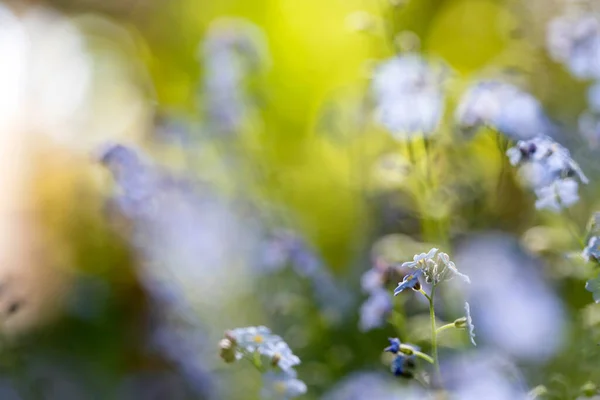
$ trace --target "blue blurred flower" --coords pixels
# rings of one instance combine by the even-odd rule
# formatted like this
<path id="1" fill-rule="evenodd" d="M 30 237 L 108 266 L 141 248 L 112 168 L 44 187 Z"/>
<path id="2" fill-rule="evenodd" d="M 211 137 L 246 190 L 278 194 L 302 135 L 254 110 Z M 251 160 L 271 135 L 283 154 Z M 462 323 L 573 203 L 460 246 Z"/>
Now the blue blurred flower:
<path id="1" fill-rule="evenodd" d="M 293 354 L 287 343 L 282 340 L 279 340 L 274 342 L 270 342 L 260 349 L 261 356 L 266 358 L 269 364 L 275 367 L 277 367 L 284 371 L 288 371 L 301 363 L 300 358 Z"/>
<path id="2" fill-rule="evenodd" d="M 547 209 L 557 212 L 576 203 L 579 199 L 578 192 L 578 182 L 573 178 L 578 178 L 584 185 L 589 182 L 577 163 L 572 159 L 570 153 L 567 149 L 546 136 L 542 136 L 526 141 L 519 141 L 516 146 L 509 149 L 506 153 L 512 165 L 519 167 L 519 174 L 529 187 L 533 188 L 537 197 L 536 208 L 541 209 Z"/>
<path id="3" fill-rule="evenodd" d="M 580 12 L 576 13 L 571 13 L 557 17 L 548 24 L 547 37 L 547 47 L 552 58 L 556 61 L 564 64 L 575 77 L 582 79 L 591 79 L 600 77 L 600 23 L 596 15 L 586 12 Z"/>
<path id="4" fill-rule="evenodd" d="M 397 288 L 394 291 L 394 296 L 398 295 L 401 292 L 406 289 L 412 289 L 419 290 L 420 288 L 419 277 L 424 274 L 422 269 L 419 269 L 413 273 L 406 276 L 405 277 L 402 282 L 399 283 Z"/>
<path id="5" fill-rule="evenodd" d="M 476 346 L 475 337 L 476 336 L 474 330 L 475 328 L 472 319 L 470 311 L 470 306 L 468 302 L 466 302 L 465 305 L 465 315 L 467 328 L 470 340 L 473 345 Z"/>
<path id="6" fill-rule="evenodd" d="M 498 81 L 491 80 L 478 82 L 472 85 L 462 97 L 455 113 L 455 119 L 460 127 L 468 131 L 472 131 L 484 126 L 489 126 L 499 131 L 503 134 L 513 139 L 529 139 L 549 129 L 549 123 L 538 100 L 530 94 L 511 84 Z"/>
<path id="7" fill-rule="evenodd" d="M 285 400 L 301 396 L 307 392 L 307 387 L 305 383 L 297 378 L 295 371 L 292 370 L 288 372 L 280 371 L 269 371 L 263 374 L 263 387 L 261 391 L 261 398 L 272 400 Z"/>
<path id="8" fill-rule="evenodd" d="M 390 368 L 392 373 L 396 376 L 401 376 L 406 378 L 410 378 L 414 377 L 414 371 L 416 367 L 416 356 L 412 355 L 407 355 L 403 353 L 397 353 L 394 359 L 391 364 Z"/>
<path id="9" fill-rule="evenodd" d="M 388 338 L 389 343 L 390 341 L 390 346 L 386 347 L 384 350 L 384 352 L 398 353 L 400 350 L 401 341 L 397 338 Z"/>
<path id="10" fill-rule="evenodd" d="M 600 261 L 600 237 L 594 236 L 589 239 L 587 246 L 584 249 L 582 255 L 585 260 L 588 261 L 592 258 L 596 260 L 596 261 Z"/>
<path id="11" fill-rule="evenodd" d="M 380 327 L 385 323 L 388 316 L 392 310 L 392 300 L 390 295 L 385 289 L 380 289 L 371 293 L 369 297 L 362 305 L 360 309 L 359 329 L 364 332 L 376 328 Z"/>
<path id="12" fill-rule="evenodd" d="M 560 179 L 545 187 L 536 190 L 535 192 L 538 199 L 535 203 L 535 207 L 538 209 L 547 209 L 556 212 L 560 212 L 563 208 L 567 208 L 579 201 L 578 190 L 578 185 L 576 181 L 572 179 Z"/>
<path id="13" fill-rule="evenodd" d="M 600 303 L 600 276 L 597 277 L 586 282 L 585 289 L 590 292 L 592 293 L 594 301 L 597 303 Z"/>
<path id="14" fill-rule="evenodd" d="M 442 88 L 444 77 L 443 70 L 434 66 L 418 54 L 411 53 L 398 56 L 384 62 L 375 69 L 371 88 L 374 96 L 376 120 L 390 132 L 397 140 L 404 140 L 416 134 L 428 136 L 435 133 L 444 112 L 445 102 L 445 95 Z"/>

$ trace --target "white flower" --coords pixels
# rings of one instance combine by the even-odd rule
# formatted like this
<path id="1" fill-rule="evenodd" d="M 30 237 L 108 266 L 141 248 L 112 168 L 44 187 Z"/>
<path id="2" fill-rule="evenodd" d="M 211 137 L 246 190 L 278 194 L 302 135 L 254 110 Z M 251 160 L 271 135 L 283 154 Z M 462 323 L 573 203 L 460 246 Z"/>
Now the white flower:
<path id="1" fill-rule="evenodd" d="M 265 357 L 270 364 L 279 368 L 284 371 L 288 371 L 301 362 L 299 357 L 293 354 L 292 350 L 289 347 L 286 342 L 279 340 L 280 341 L 268 342 L 263 346 L 260 347 L 259 351 L 261 356 Z"/>
<path id="2" fill-rule="evenodd" d="M 548 186 L 536 190 L 535 192 L 538 199 L 535 204 L 537 209 L 547 209 L 556 212 L 560 212 L 561 209 L 569 207 L 574 204 L 579 200 L 578 191 L 578 185 L 576 181 L 572 179 L 559 179 Z"/>
<path id="3" fill-rule="evenodd" d="M 481 81 L 471 86 L 462 97 L 455 113 L 455 119 L 462 128 L 469 130 L 476 129 L 482 126 L 490 126 L 513 139 L 528 139 L 540 134 L 549 126 L 538 100 L 530 94 L 511 84 L 497 81 Z"/>
<path id="4" fill-rule="evenodd" d="M 598 20 L 595 16 L 588 14 L 580 14 L 578 15 L 564 15 L 556 18 L 548 24 L 547 39 L 547 46 L 552 58 L 556 61 L 564 64 L 575 77 L 582 79 L 596 78 L 600 77 L 600 24 Z"/>
<path id="5" fill-rule="evenodd" d="M 434 282 L 438 283 L 444 281 L 450 280 L 456 276 L 460 277 L 464 282 L 470 283 L 470 278 L 466 275 L 459 272 L 454 263 L 455 262 L 450 261 L 449 257 L 446 253 L 440 252 L 438 255 L 438 261 L 436 264 L 436 269 L 434 275 Z"/>
<path id="6" fill-rule="evenodd" d="M 442 81 L 442 74 L 434 68 L 420 56 L 416 54 L 409 54 L 393 58 L 383 63 L 377 67 L 374 73 L 371 87 L 376 105 L 375 110 L 375 117 L 378 123 L 387 128 L 396 139 L 403 140 L 417 134 L 428 136 L 434 134 L 444 113 L 445 97 L 441 87 Z"/>
<path id="7" fill-rule="evenodd" d="M 264 326 L 259 326 L 257 327 L 247 327 L 234 329 L 228 332 L 227 335 L 235 340 L 236 346 L 247 352 L 251 353 L 255 351 L 261 351 L 271 345 L 282 340 L 279 336 L 272 334 L 271 330 Z"/>

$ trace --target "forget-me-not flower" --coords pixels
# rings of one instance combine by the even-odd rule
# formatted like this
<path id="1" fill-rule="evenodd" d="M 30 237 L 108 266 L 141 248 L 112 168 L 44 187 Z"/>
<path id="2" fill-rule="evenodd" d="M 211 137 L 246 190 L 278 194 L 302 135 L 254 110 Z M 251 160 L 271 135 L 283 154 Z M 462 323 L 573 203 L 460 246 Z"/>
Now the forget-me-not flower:
<path id="1" fill-rule="evenodd" d="M 401 292 L 406 289 L 410 289 L 419 290 L 420 288 L 419 277 L 423 274 L 423 270 L 419 269 L 413 273 L 406 276 L 405 277 L 402 282 L 399 283 L 397 288 L 394 291 L 394 296 L 398 295 Z"/>
<path id="2" fill-rule="evenodd" d="M 596 236 L 592 236 L 589 240 L 587 245 L 584 249 L 582 255 L 585 260 L 589 261 L 593 259 L 600 262 L 600 237 Z"/>
<path id="3" fill-rule="evenodd" d="M 396 139 L 401 140 L 407 139 L 416 134 L 427 136 L 434 134 L 439 124 L 444 111 L 445 103 L 445 97 L 442 87 L 444 74 L 418 54 L 405 54 L 393 58 L 384 62 L 375 69 L 371 87 L 375 103 L 375 117 L 378 123 L 387 129 Z"/>
<path id="4" fill-rule="evenodd" d="M 277 371 L 268 371 L 263 376 L 263 387 L 261 391 L 261 398 L 273 400 L 288 400 L 302 395 L 306 393 L 307 387 L 305 383 L 297 378 L 295 371 L 289 371 L 291 372 Z"/>

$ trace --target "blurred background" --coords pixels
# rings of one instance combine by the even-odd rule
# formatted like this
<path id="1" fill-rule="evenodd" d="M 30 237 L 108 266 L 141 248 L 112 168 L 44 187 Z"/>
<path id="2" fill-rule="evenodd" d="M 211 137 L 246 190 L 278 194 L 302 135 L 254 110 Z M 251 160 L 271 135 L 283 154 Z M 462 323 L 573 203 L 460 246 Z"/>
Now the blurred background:
<path id="1" fill-rule="evenodd" d="M 150 0 L 0 1 L 0 267 L 0 399 L 258 399 L 261 385 L 256 371 L 242 365 L 226 365 L 219 359 L 217 343 L 226 329 L 264 324 L 283 337 L 302 361 L 297 374 L 309 387 L 304 399 L 372 399 L 423 398 L 419 384 L 392 376 L 382 350 L 394 336 L 429 350 L 427 305 L 413 294 L 390 297 L 403 274 L 388 268 L 434 246 L 450 254 L 460 270 L 472 276 L 470 287 L 450 286 L 440 298 L 439 319 L 450 322 L 461 316 L 464 300 L 471 301 L 479 346 L 475 350 L 462 332 L 450 333 L 441 341 L 442 370 L 456 399 L 516 399 L 542 384 L 549 398 L 576 398 L 600 378 L 600 312 L 584 287 L 591 268 L 580 259 L 587 221 L 597 206 L 600 132 L 600 91 L 593 84 L 600 76 L 600 33 L 597 3 L 571 0 Z M 535 210 L 535 195 L 525 187 L 504 153 L 516 140 L 546 133 L 568 148 L 591 182 L 579 188 L 580 201 L 562 214 Z M 391 58 L 420 60 L 403 72 L 417 77 L 400 113 L 381 117 L 381 91 L 405 87 L 386 77 L 376 80 L 382 65 Z M 479 82 L 489 80 L 511 85 L 511 97 L 465 99 Z M 372 290 L 365 280 L 375 270 L 380 291 Z M 475 122 L 466 120 L 465 106 L 479 114 Z M 389 129 L 409 118 L 409 128 Z"/>

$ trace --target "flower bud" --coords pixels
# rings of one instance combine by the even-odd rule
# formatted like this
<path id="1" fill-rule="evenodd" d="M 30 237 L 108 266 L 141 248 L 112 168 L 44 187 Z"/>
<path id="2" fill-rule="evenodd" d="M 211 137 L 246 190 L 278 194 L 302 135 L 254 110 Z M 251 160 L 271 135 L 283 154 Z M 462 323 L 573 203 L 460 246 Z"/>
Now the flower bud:
<path id="1" fill-rule="evenodd" d="M 454 326 L 459 329 L 466 329 L 467 325 L 467 319 L 466 317 L 462 317 L 457 319 L 454 321 Z"/>
<path id="2" fill-rule="evenodd" d="M 591 397 L 595 396 L 598 392 L 598 388 L 597 387 L 593 382 L 589 381 L 581 387 L 581 391 L 583 395 L 587 397 Z"/>
<path id="3" fill-rule="evenodd" d="M 235 346 L 228 338 L 224 338 L 219 341 L 220 356 L 226 363 L 230 363 L 234 362 L 236 358 L 235 351 Z"/>

